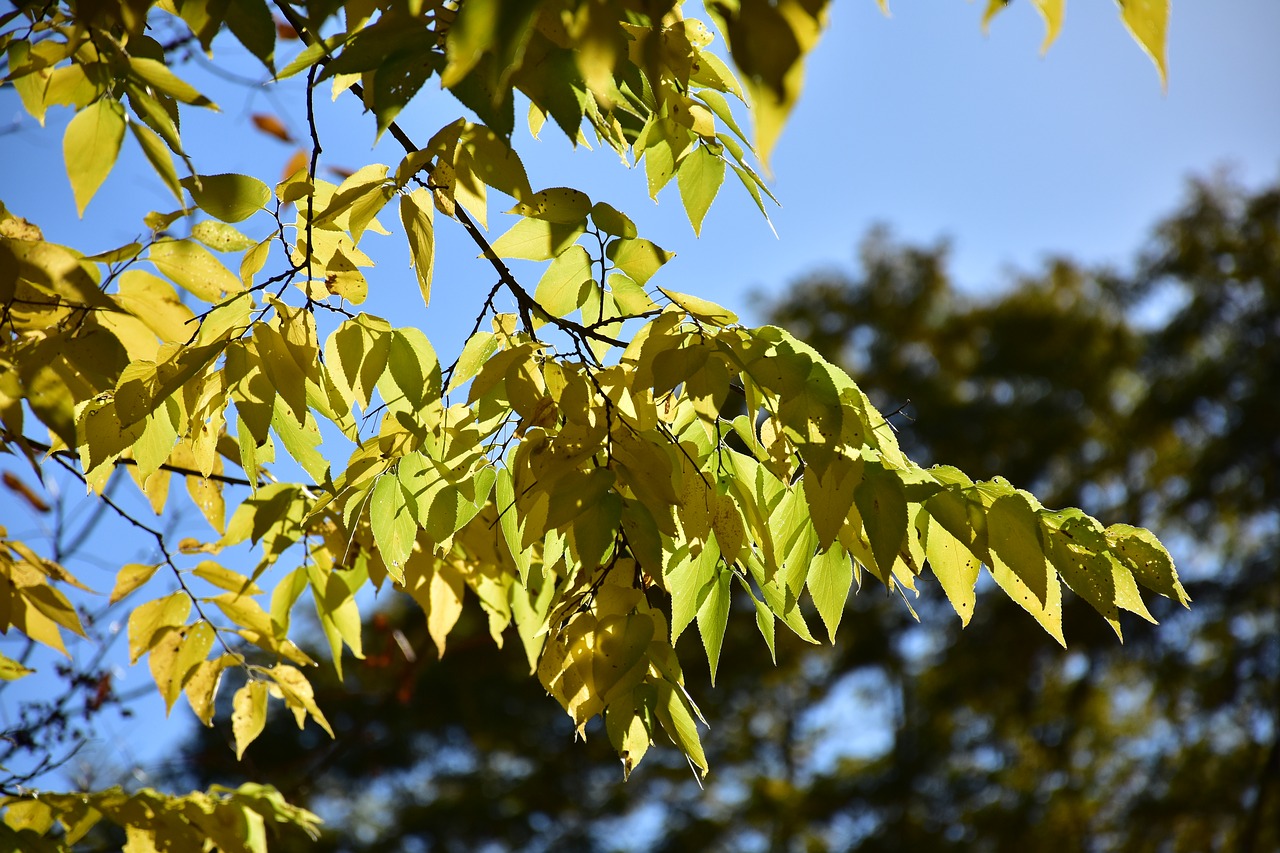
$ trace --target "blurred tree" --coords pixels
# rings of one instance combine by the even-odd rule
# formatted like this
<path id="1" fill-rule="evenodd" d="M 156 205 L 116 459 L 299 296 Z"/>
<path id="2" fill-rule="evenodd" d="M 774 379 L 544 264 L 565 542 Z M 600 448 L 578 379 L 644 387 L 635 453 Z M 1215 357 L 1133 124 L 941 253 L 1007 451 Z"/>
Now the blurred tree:
<path id="1" fill-rule="evenodd" d="M 997 294 L 958 292 L 947 273 L 947 246 L 905 247 L 878 230 L 862 244 L 860 274 L 816 273 L 765 307 L 769 316 L 847 367 L 883 410 L 913 414 L 895 418 L 905 450 L 923 460 L 947 460 L 981 477 L 1001 472 L 1033 487 L 1052 505 L 1078 504 L 1101 519 L 1140 518 L 1172 543 L 1197 607 L 1188 612 L 1157 599 L 1158 629 L 1141 626 L 1121 649 L 1079 598 L 1066 604 L 1071 651 L 1065 653 L 1003 596 L 990 596 L 957 643 L 960 631 L 938 589 L 925 589 L 919 625 L 878 597 L 854 596 L 835 648 L 814 648 L 780 638 L 776 669 L 744 620 L 731 621 L 714 692 L 693 686 L 716 724 L 704 741 L 714 772 L 703 795 L 675 751 L 660 751 L 625 786 L 602 732 L 571 747 L 572 726 L 522 673 L 527 664 L 519 650 L 494 648 L 479 610 L 467 610 L 443 661 L 417 657 L 431 647 L 420 615 L 396 608 L 373 618 L 369 659 L 348 666 L 345 686 L 317 677 L 316 690 L 338 736 L 333 744 L 276 716 L 240 766 L 232 761 L 227 727 L 202 732 L 178 763 L 181 784 L 265 780 L 329 819 L 322 849 L 338 850 L 823 850 L 1278 850 L 1280 841 L 1280 399 L 1280 186 L 1252 192 L 1221 182 L 1193 184 L 1185 206 L 1159 225 L 1131 274 L 1092 270 L 1061 258 Z"/>

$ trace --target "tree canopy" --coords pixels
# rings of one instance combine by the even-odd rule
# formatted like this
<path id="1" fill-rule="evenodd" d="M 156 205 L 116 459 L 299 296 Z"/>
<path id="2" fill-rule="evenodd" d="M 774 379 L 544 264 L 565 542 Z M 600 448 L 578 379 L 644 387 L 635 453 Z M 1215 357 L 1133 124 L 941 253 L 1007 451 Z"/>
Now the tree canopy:
<path id="1" fill-rule="evenodd" d="M 1120 610 L 1152 620 L 1139 588 L 1187 605 L 1189 600 L 1164 546 L 1146 529 L 1051 507 L 998 475 L 976 480 L 949 464 L 924 468 L 903 452 L 891 423 L 846 372 L 782 327 L 745 328 L 732 311 L 668 284 L 673 253 L 643 237 L 627 214 L 575 187 L 533 188 L 511 140 L 518 100 L 535 135 L 550 120 L 575 144 L 591 136 L 643 168 L 651 196 L 674 180 L 695 233 L 731 170 L 763 214 L 772 195 L 760 172 L 802 87 L 804 60 L 825 24 L 825 3 L 707 3 L 730 61 L 714 51 L 712 30 L 671 3 L 466 2 L 109 2 L 22 4 L 0 18 L 5 78 L 38 120 L 55 106 L 75 110 L 61 141 L 78 212 L 83 216 L 130 134 L 178 206 L 146 216 L 144 238 L 118 246 L 68 247 L 45 241 L 38 224 L 0 207 L 0 422 L 5 447 L 37 475 L 75 477 L 125 529 L 154 542 L 154 560 L 120 565 L 110 604 L 127 600 L 129 659 L 146 662 L 169 709 L 183 697 L 199 720 L 212 724 L 224 675 L 236 676 L 230 716 L 237 757 L 263 733 L 270 704 L 283 704 L 297 723 L 333 733 L 306 670 L 318 662 L 290 637 L 299 600 L 311 598 L 338 678 L 346 657 L 366 658 L 358 594 L 368 586 L 404 591 L 425 611 L 428 634 L 441 656 L 469 598 L 479 602 L 494 642 L 519 641 L 530 675 L 563 706 L 579 736 L 598 717 L 628 776 L 655 743 L 671 741 L 699 777 L 708 773 L 696 705 L 673 645 L 695 622 L 714 682 L 733 600 L 745 602 L 772 657 L 781 633 L 835 639 L 851 588 L 873 579 L 910 606 L 925 578 L 935 578 L 963 624 L 973 617 L 980 568 L 1061 645 L 1065 585 L 1120 635 Z M 256 175 L 205 174 L 184 149 L 181 116 L 216 105 L 181 77 L 183 49 L 195 45 L 212 60 L 233 39 L 278 80 L 304 74 L 307 115 L 317 90 L 360 101 L 373 139 L 388 133 L 405 149 L 398 163 L 364 165 L 335 185 L 316 171 L 323 141 L 310 121 L 310 159 L 273 188 Z M 15 777 L 5 786 L 5 832 L 28 849 L 74 843 L 102 818 L 122 826 L 136 851 L 176 845 L 265 850 L 267 825 L 314 827 L 315 817 L 258 784 L 167 797 L 149 789 L 36 793 Z M 422 331 L 360 311 L 372 287 L 404 288 L 359 246 L 398 216 L 420 301 L 430 305 L 437 227 L 460 227 L 477 245 L 475 313 L 465 345 L 445 366 Z M 0 624 L 57 653 L 86 628 L 72 600 L 91 593 L 59 559 L 0 533 Z M 468 113 L 415 142 L 397 120 L 433 77 Z M 1120 2 L 1122 20 L 1162 71 L 1167 2 Z M 176 477 L 209 527 L 177 541 L 166 528 Z M 134 514 L 112 491 L 126 475 L 159 519 Z M 510 200 L 514 224 L 489 239 L 489 197 Z M 1038 0 L 1049 45 L 1060 27 L 1064 3 Z M 519 281 L 508 259 L 546 262 L 537 283 Z M 24 677 L 25 663 L 0 659 L 6 678 Z M 502 314 L 494 301 L 505 291 L 518 310 Z"/>
<path id="2" fill-rule="evenodd" d="M 781 636 L 776 668 L 747 623 L 730 619 L 714 691 L 701 665 L 686 674 L 708 720 L 706 795 L 672 753 L 656 755 L 622 789 L 605 781 L 617 772 L 607 743 L 566 745 L 571 726 L 531 682 L 515 690 L 521 662 L 492 644 L 479 607 L 466 607 L 443 660 L 405 656 L 396 632 L 414 649 L 430 643 L 412 606 L 382 610 L 366 621 L 367 657 L 340 684 L 330 670 L 312 679 L 338 738 L 321 742 L 278 717 L 239 763 L 228 749 L 230 726 L 203 728 L 168 770 L 175 788 L 269 780 L 292 801 L 325 814 L 319 849 L 528 850 L 847 849 L 851 850 L 1197 849 L 1270 850 L 1276 846 L 1280 796 L 1273 783 L 1279 761 L 1280 581 L 1271 569 L 1280 551 L 1274 488 L 1265 477 L 1233 473 L 1277 452 L 1273 433 L 1253 427 L 1280 418 L 1271 390 L 1280 379 L 1280 345 L 1266 330 L 1280 318 L 1274 254 L 1280 235 L 1280 192 L 1274 184 L 1250 191 L 1217 182 L 1193 185 L 1183 206 L 1158 222 L 1131 270 L 1106 269 L 1060 256 L 1001 285 L 959 287 L 944 243 L 906 246 L 882 229 L 863 239 L 855 271 L 809 274 L 765 307 L 766 314 L 860 376 L 889 406 L 910 394 L 912 420 L 896 417 L 902 442 L 917 459 L 954 458 L 967 469 L 1015 472 L 1048 498 L 1081 504 L 1101 518 L 1140 517 L 1194 565 L 1184 579 L 1195 609 L 1157 598 L 1158 629 L 1129 632 L 1122 647 L 1078 597 L 1063 606 L 1072 647 L 1066 654 L 1008 599 L 986 601 L 964 629 L 938 597 L 921 596 L 918 623 L 883 595 L 854 597 L 834 645 L 814 646 Z M 1074 363 L 1045 356 L 1055 333 L 1070 337 Z M 1175 371 L 1197 390 L 1170 395 Z M 1169 433 L 1180 436 L 1182 453 L 1163 451 Z M 619 822 L 635 832 L 619 842 Z"/>

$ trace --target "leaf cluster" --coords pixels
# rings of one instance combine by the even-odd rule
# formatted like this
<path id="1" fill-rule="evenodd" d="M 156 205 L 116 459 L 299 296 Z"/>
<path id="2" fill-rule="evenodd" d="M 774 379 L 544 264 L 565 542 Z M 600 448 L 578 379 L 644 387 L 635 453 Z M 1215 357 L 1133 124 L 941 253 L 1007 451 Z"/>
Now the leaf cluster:
<path id="1" fill-rule="evenodd" d="M 1052 511 L 1000 478 L 978 483 L 952 467 L 923 468 L 903 455 L 891 427 L 849 376 L 782 329 L 742 327 L 729 309 L 651 281 L 674 255 L 644 238 L 626 214 L 574 187 L 533 188 L 511 141 L 516 91 L 526 97 L 535 136 L 549 116 L 575 144 L 594 138 L 644 168 L 651 196 L 675 179 L 695 232 L 731 169 L 763 212 L 768 189 L 752 162 L 763 163 L 800 91 L 803 65 L 825 22 L 824 3 L 711 3 L 745 86 L 711 48 L 711 31 L 672 3 L 432 2 L 268 4 L 123 0 L 89 5 L 25 4 L 0 19 L 9 83 L 38 121 L 55 105 L 74 109 L 62 142 L 80 214 L 112 170 L 128 129 L 179 208 L 146 216 L 144 237 L 93 255 L 46 241 L 38 226 L 0 207 L 0 422 L 6 447 L 41 473 L 57 464 L 156 546 L 156 560 L 120 568 L 111 602 L 137 595 L 127 624 L 131 663 L 145 659 L 169 710 L 181 695 L 207 726 L 226 670 L 245 673 L 231 705 L 237 756 L 261 734 L 271 699 L 332 733 L 303 668 L 316 663 L 289 638 L 296 604 L 309 592 L 339 675 L 345 651 L 363 658 L 358 591 L 394 585 L 419 603 L 440 654 L 469 594 L 479 601 L 497 643 L 514 627 L 533 673 L 582 732 L 599 715 L 628 774 L 653 742 L 670 739 L 701 775 L 708 769 L 674 643 L 695 620 L 714 675 L 734 597 L 748 604 L 772 653 L 777 623 L 815 643 L 800 604 L 810 598 L 833 639 L 847 595 L 866 573 L 905 599 L 930 572 L 967 622 L 980 565 L 1060 643 L 1063 584 L 1092 604 L 1119 635 L 1119 609 L 1150 619 L 1138 587 L 1188 603 L 1167 551 L 1145 529 L 1101 524 L 1078 510 Z M 318 87 L 352 95 L 406 150 L 398 165 L 367 164 L 336 185 L 317 177 L 318 135 L 309 164 L 272 187 L 254 175 L 202 174 L 181 144 L 181 110 L 216 107 L 175 72 L 172 48 L 152 36 L 167 27 L 210 54 L 225 29 L 278 80 L 305 73 L 308 114 Z M 423 305 L 431 303 L 438 217 L 463 229 L 497 279 L 457 360 L 445 369 L 423 331 L 362 312 L 374 261 L 359 246 L 394 203 Z M 16 542 L 4 542 L 1 624 L 63 652 L 61 629 L 84 633 L 60 586 L 77 583 L 65 569 Z M 158 517 L 172 512 L 170 485 L 179 476 L 210 531 L 176 543 L 111 500 L 106 484 L 123 467 Z M 476 117 L 447 123 L 418 148 L 396 121 L 411 99 L 434 77 Z M 486 233 L 491 194 L 512 200 L 515 225 L 491 243 Z M 505 265 L 510 257 L 548 263 L 535 288 L 522 285 Z M 726 95 L 751 100 L 755 146 L 738 126 Z M 276 65 L 282 24 L 303 43 L 299 55 Z M 505 287 L 518 311 L 498 314 L 493 299 Z M 219 803 L 169 800 L 184 815 Z"/>

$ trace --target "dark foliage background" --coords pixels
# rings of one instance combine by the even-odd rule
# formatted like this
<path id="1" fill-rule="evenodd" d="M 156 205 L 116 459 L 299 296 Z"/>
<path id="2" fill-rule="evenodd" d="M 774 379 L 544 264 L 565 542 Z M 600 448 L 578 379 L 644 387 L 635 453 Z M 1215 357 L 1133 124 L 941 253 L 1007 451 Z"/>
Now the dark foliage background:
<path id="1" fill-rule="evenodd" d="M 882 230 L 862 241 L 857 272 L 821 271 L 800 281 L 762 311 L 845 366 L 885 412 L 910 402 L 895 421 L 906 449 L 921 462 L 948 462 L 978 476 L 1003 475 L 1054 505 L 1079 505 L 1102 520 L 1143 522 L 1170 543 L 1194 603 L 1188 612 L 1162 599 L 1151 603 L 1160 627 L 1129 619 L 1123 646 L 1081 600 L 1068 597 L 1065 652 L 1004 596 L 981 596 L 976 616 L 964 631 L 932 582 L 915 603 L 920 622 L 874 587 L 851 599 L 837 646 L 817 648 L 780 636 L 776 668 L 746 612 L 730 622 L 715 690 L 710 689 L 693 631 L 682 642 L 692 692 L 714 727 L 703 737 L 713 771 L 704 793 L 673 750 L 655 750 L 626 785 L 602 730 L 576 743 L 569 720 L 531 677 L 518 642 L 495 648 L 478 608 L 464 615 L 444 660 L 436 662 L 419 612 L 394 604 L 368 623 L 367 660 L 347 664 L 347 684 L 316 674 L 317 697 L 339 736 L 335 742 L 279 713 L 237 766 L 227 723 L 201 733 L 176 764 L 175 787 L 266 780 L 328 820 L 326 837 L 306 850 L 1069 850 L 1280 851 L 1280 186 L 1251 192 L 1223 183 L 1195 183 L 1181 208 L 1157 225 L 1130 271 L 1099 270 L 1062 257 L 1000 289 L 960 292 L 947 272 L 947 246 L 903 246 Z"/>

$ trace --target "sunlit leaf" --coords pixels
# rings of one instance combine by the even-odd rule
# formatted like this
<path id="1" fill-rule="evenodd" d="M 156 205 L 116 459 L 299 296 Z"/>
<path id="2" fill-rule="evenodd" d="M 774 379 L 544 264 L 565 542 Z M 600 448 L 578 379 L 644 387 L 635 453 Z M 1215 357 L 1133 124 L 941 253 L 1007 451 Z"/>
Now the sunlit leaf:
<path id="1" fill-rule="evenodd" d="M 114 166 L 120 150 L 125 126 L 124 110 L 116 100 L 104 97 L 77 113 L 68 124 L 63 139 L 63 150 L 68 175 L 75 196 L 78 212 L 82 217 L 86 207 Z"/>

